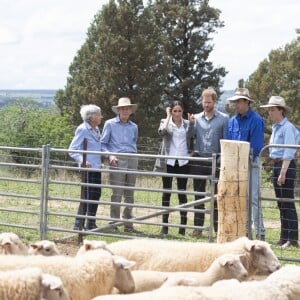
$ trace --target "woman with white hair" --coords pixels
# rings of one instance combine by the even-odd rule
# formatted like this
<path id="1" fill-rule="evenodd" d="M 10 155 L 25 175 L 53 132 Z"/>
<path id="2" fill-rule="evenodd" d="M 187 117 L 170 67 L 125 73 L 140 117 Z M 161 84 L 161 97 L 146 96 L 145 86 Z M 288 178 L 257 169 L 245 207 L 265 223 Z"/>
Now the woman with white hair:
<path id="1" fill-rule="evenodd" d="M 69 147 L 69 150 L 101 151 L 100 132 L 98 126 L 101 122 L 102 118 L 101 112 L 101 108 L 92 104 L 81 106 L 80 112 L 83 122 L 83 123 L 78 126 L 75 132 L 75 135 Z M 101 182 L 101 174 L 100 170 L 101 166 L 101 156 L 96 154 L 87 154 L 86 157 L 85 165 L 83 165 L 83 154 L 71 152 L 68 154 L 81 166 L 86 168 L 99 169 L 86 172 L 85 177 L 85 183 L 93 184 L 97 184 L 97 187 L 85 186 L 84 189 L 84 199 L 88 200 L 99 201 L 101 194 L 101 190 L 100 186 Z M 98 204 L 92 203 L 84 203 L 82 211 L 81 212 L 80 206 L 77 214 L 81 214 L 89 216 L 96 216 Z M 97 228 L 96 223 L 94 219 L 88 219 L 85 228 L 89 230 Z M 73 230 L 79 230 L 80 224 L 83 218 L 76 218 Z M 84 143 L 86 143 L 86 149 L 84 149 Z M 84 220 L 83 222 L 83 228 L 84 226 Z"/>
<path id="2" fill-rule="evenodd" d="M 294 199 L 294 189 L 296 173 L 296 167 L 295 160 L 294 160 L 297 148 L 269 147 L 269 155 L 273 162 L 273 182 L 276 198 L 283 198 Z M 272 129 L 272 133 L 269 144 L 290 145 L 298 145 L 299 131 L 286 117 L 286 113 L 289 109 L 285 102 L 284 98 L 277 96 L 272 96 L 269 100 L 268 104 L 260 106 L 267 109 L 269 117 L 273 123 Z M 288 202 L 278 200 L 277 204 L 280 211 L 281 230 L 280 239 L 277 244 L 285 248 L 292 246 L 298 247 L 298 220 L 297 213 L 294 201 Z"/>

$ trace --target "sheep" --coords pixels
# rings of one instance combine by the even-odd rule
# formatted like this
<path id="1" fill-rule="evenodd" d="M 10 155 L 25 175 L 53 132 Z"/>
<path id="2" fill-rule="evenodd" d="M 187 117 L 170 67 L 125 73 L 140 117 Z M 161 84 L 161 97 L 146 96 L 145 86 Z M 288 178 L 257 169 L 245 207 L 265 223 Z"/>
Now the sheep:
<path id="1" fill-rule="evenodd" d="M 263 241 L 255 240 L 252 241 L 245 237 L 242 237 L 234 241 L 220 244 L 212 243 L 169 241 L 171 240 L 140 239 L 124 240 L 115 242 L 108 245 L 108 247 L 113 253 L 121 255 L 136 262 L 134 269 L 147 270 L 168 271 L 172 272 L 179 271 L 195 271 L 202 272 L 206 270 L 216 257 L 226 253 L 234 253 L 243 255 L 241 260 L 250 277 L 258 271 L 262 273 L 271 273 L 280 268 L 280 264 L 277 258 L 271 249 L 269 244 Z"/>
<path id="2" fill-rule="evenodd" d="M 55 256 L 44 256 L 38 255 L 27 257 L 29 256 L 0 256 L 0 270 L 15 269 L 29 267 L 37 267 L 41 268 L 43 272 L 51 274 L 60 277 L 64 285 L 67 289 L 71 300 L 89 300 L 98 295 L 110 293 L 114 286 L 124 293 L 129 293 L 134 291 L 134 282 L 129 269 L 134 263 L 127 260 L 119 256 L 113 256 L 108 251 L 100 250 L 89 251 L 81 256 L 72 257 L 59 255 Z"/>
<path id="3" fill-rule="evenodd" d="M 59 277 L 43 273 L 40 268 L 27 268 L 25 269 L 16 270 L 10 271 L 4 271 L 0 272 L 0 299 L 5 300 L 13 299 L 16 300 L 37 300 L 41 299 L 54 300 L 68 300 L 69 298 L 68 294 L 61 281 Z"/>
<path id="4" fill-rule="evenodd" d="M 181 300 L 185 299 L 194 300 L 239 300 L 241 299 L 254 300 L 258 299 L 263 300 L 296 300 L 300 299 L 300 266 L 289 265 L 283 267 L 267 277 L 265 280 L 259 281 L 254 281 L 240 282 L 234 279 L 218 281 L 211 286 L 199 287 L 190 287 L 182 286 L 164 287 L 148 292 L 137 293 L 129 295 L 113 295 L 99 296 L 92 299 L 93 300 L 112 300 L 116 299 L 129 300 L 141 299 L 146 300 L 158 300 L 162 299 L 167 300 Z"/>
<path id="5" fill-rule="evenodd" d="M 28 249 L 27 247 L 20 239 L 15 233 L 9 232 L 2 232 L 4 233 L 0 233 L 0 254 L 7 254 L 24 255 L 28 254 Z"/>
<path id="6" fill-rule="evenodd" d="M 83 244 L 78 250 L 76 255 L 80 255 L 85 253 L 88 251 L 98 249 L 102 249 L 106 250 L 112 254 L 113 254 L 112 251 L 111 252 L 109 248 L 108 250 L 107 244 L 105 241 L 93 240 L 85 240 L 87 239 L 83 240 Z"/>
<path id="7" fill-rule="evenodd" d="M 134 279 L 135 285 L 135 293 L 139 292 L 152 290 L 158 288 L 162 286 L 174 285 L 173 282 L 182 279 L 183 285 L 202 286 L 210 285 L 219 280 L 226 279 L 236 278 L 240 280 L 245 280 L 248 274 L 246 270 L 242 264 L 240 260 L 240 256 L 235 254 L 225 254 L 215 259 L 208 269 L 204 272 L 167 272 L 144 270 L 138 270 L 132 271 L 132 275 Z"/>
<path id="8" fill-rule="evenodd" d="M 239 282 L 235 280 L 224 280 L 217 282 L 210 287 L 204 287 L 197 289 L 203 299 L 217 300 L 221 299 L 226 300 L 236 300 L 241 299 L 254 300 L 258 299 L 265 300 L 296 300 L 300 299 L 300 267 L 295 265 L 287 265 L 268 276 L 265 280 L 257 281 Z"/>
<path id="9" fill-rule="evenodd" d="M 41 255 L 48 256 L 59 255 L 60 253 L 56 245 L 53 241 L 45 240 L 40 240 L 42 241 L 37 241 L 34 243 L 29 245 L 28 254 L 31 255 Z"/>

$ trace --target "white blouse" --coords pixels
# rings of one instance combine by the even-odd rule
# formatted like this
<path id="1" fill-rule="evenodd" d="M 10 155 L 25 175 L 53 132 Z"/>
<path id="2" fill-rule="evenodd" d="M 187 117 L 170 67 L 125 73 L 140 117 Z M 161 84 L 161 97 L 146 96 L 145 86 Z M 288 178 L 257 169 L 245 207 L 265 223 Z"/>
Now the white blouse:
<path id="1" fill-rule="evenodd" d="M 182 122 L 180 127 L 178 128 L 175 123 L 171 120 L 170 121 L 169 125 L 172 129 L 172 137 L 170 145 L 169 155 L 172 156 L 188 156 L 188 152 L 186 138 L 186 129 L 184 128 L 183 121 Z M 188 161 L 189 160 L 178 160 L 179 166 L 187 165 Z M 167 164 L 173 166 L 175 166 L 175 159 L 167 159 Z"/>

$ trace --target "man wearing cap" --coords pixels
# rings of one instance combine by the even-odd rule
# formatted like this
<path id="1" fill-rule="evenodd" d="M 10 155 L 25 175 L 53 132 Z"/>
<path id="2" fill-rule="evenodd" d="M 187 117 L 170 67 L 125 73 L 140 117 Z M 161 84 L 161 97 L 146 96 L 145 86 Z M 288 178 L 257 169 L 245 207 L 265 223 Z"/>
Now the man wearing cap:
<path id="1" fill-rule="evenodd" d="M 273 175 L 272 177 L 276 198 L 285 198 L 294 199 L 294 186 L 296 174 L 296 166 L 294 158 L 297 150 L 296 148 L 270 147 L 269 150 L 269 155 L 273 162 Z M 275 144 L 286 145 L 297 145 L 299 138 L 299 131 L 285 116 L 290 109 L 286 104 L 284 98 L 277 96 L 271 96 L 267 105 L 259 106 L 267 109 L 269 117 L 273 123 L 272 132 L 269 145 Z M 279 201 L 277 202 L 280 213 L 281 229 L 280 238 L 277 244 L 285 248 L 292 246 L 298 247 L 298 220 L 296 208 L 294 202 L 287 202 Z"/>
<path id="2" fill-rule="evenodd" d="M 259 178 L 258 161 L 258 156 L 264 145 L 264 130 L 265 124 L 262 117 L 251 109 L 250 104 L 255 102 L 250 97 L 249 92 L 247 88 L 237 88 L 233 97 L 227 99 L 235 105 L 236 115 L 230 118 L 227 129 L 226 138 L 230 140 L 245 141 L 249 142 L 252 155 L 251 168 L 252 185 L 251 188 L 251 198 L 253 221 L 256 233 L 256 237 L 264 240 L 265 236 L 265 228 L 264 228 L 262 212 L 258 206 L 258 188 L 259 190 L 258 182 Z"/>
<path id="3" fill-rule="evenodd" d="M 131 114 L 135 112 L 137 108 L 137 104 L 131 104 L 131 100 L 126 97 L 118 99 L 118 105 L 112 107 L 113 112 L 116 113 L 116 117 L 113 118 L 106 121 L 104 125 L 101 140 L 102 152 L 121 153 L 137 153 L 138 126 L 129 119 Z M 124 202 L 130 204 L 134 204 L 134 189 L 125 189 L 122 187 L 134 187 L 136 180 L 136 174 L 128 173 L 124 173 L 125 170 L 132 171 L 137 170 L 138 164 L 138 157 L 126 156 L 109 155 L 110 170 L 114 171 L 110 173 L 110 184 L 116 186 L 112 190 L 111 202 L 115 202 L 120 203 L 124 195 Z M 110 212 L 111 218 L 120 219 L 120 205 L 111 205 Z M 129 219 L 133 218 L 132 211 L 132 207 L 126 206 L 123 211 L 122 218 L 125 219 Z M 124 226 L 124 232 L 135 232 L 132 223 L 127 222 Z M 116 170 L 121 170 L 121 172 L 116 172 Z"/>

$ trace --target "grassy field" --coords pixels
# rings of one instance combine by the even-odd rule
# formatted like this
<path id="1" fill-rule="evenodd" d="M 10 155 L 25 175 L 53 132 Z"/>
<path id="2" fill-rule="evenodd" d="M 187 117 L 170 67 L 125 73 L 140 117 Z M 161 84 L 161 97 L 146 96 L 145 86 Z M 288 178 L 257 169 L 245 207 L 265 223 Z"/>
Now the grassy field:
<path id="1" fill-rule="evenodd" d="M 39 239 L 39 233 L 41 204 L 41 187 L 40 178 L 37 173 L 29 178 L 18 172 L 13 173 L 6 170 L 1 169 L 0 173 L 1 177 L 0 184 L 0 231 L 14 231 L 22 237 L 28 243 Z M 64 171 L 51 173 L 50 180 L 62 181 L 65 184 L 49 183 L 47 214 L 47 225 L 53 229 L 48 231 L 46 238 L 63 242 L 69 238 L 76 240 L 77 235 L 69 231 L 72 229 L 74 221 L 74 214 L 76 213 L 81 190 L 79 185 L 80 179 L 80 174 Z M 270 243 L 277 256 L 282 259 L 296 259 L 300 257 L 300 248 L 292 248 L 283 250 L 279 247 L 274 245 L 279 238 L 279 212 L 276 202 L 264 201 L 262 205 L 266 230 L 266 241 Z M 157 211 L 153 206 L 161 206 L 161 193 L 153 191 L 135 191 L 135 204 L 149 206 L 134 208 L 133 212 L 136 217 L 147 215 Z M 97 217 L 104 219 L 97 221 L 98 226 L 108 224 L 105 218 L 109 218 L 109 205 L 111 193 L 110 188 L 103 188 L 101 200 L 104 204 L 100 204 L 98 208 Z M 191 236 L 192 229 L 186 229 L 186 236 L 179 236 L 177 227 L 170 227 L 168 235 L 163 238 L 186 241 L 208 241 L 208 232 L 204 232 L 203 237 L 198 239 Z M 156 225 L 144 224 L 136 224 L 135 227 L 141 232 L 141 236 L 157 238 L 162 238 L 160 234 L 161 227 Z M 138 178 L 136 187 L 153 189 L 161 187 L 161 177 L 142 176 Z M 121 231 L 118 237 L 106 235 L 101 236 L 91 235 L 85 237 L 96 239 L 104 239 L 109 242 L 121 238 L 126 235 Z M 273 192 L 272 186 L 269 182 L 265 181 L 262 189 L 262 194 L 272 196 Z M 174 212 L 170 214 L 169 224 L 180 224 L 179 212 Z M 193 212 L 188 212 L 188 225 L 193 226 Z M 173 194 L 171 200 L 171 206 L 178 205 L 177 195 Z M 147 220 L 147 222 L 161 222 L 161 215 Z M 102 184 L 109 184 L 107 174 L 103 174 Z M 192 180 L 188 181 L 188 191 L 192 191 Z M 209 226 L 209 216 L 207 213 L 206 217 L 205 226 Z M 188 195 L 188 201 L 194 200 L 194 195 Z M 300 215 L 299 206 L 297 202 L 298 216 Z M 209 209 L 209 204 L 206 204 L 206 208 Z M 56 201 L 52 198 L 60 198 Z M 58 216 L 53 214 L 63 214 Z"/>

